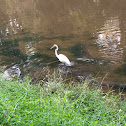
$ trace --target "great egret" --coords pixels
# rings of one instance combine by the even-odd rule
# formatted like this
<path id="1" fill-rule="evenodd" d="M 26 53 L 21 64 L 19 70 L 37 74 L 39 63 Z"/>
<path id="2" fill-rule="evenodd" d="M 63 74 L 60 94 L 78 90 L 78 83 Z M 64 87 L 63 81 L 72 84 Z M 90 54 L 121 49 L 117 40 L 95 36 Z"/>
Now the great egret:
<path id="1" fill-rule="evenodd" d="M 54 48 L 55 47 L 56 47 L 55 52 L 56 57 L 60 60 L 59 61 L 65 64 L 65 66 L 71 66 L 71 64 L 69 60 L 65 55 L 61 54 L 57 54 L 58 48 L 58 47 L 55 43 L 50 49 Z"/>

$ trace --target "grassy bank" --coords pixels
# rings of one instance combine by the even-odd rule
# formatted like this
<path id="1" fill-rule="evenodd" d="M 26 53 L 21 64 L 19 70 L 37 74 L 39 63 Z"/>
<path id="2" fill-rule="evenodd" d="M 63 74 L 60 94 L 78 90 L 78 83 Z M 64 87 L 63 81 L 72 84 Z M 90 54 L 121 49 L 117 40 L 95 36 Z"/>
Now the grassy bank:
<path id="1" fill-rule="evenodd" d="M 63 82 L 62 78 L 57 78 L 54 76 L 49 79 L 47 83 L 37 84 L 32 85 L 30 84 L 31 80 L 27 77 L 23 82 L 17 81 L 7 81 L 0 79 L 0 126 L 15 126 L 13 125 L 22 126 L 64 126 L 62 125 L 71 126 L 126 126 L 126 101 L 121 101 L 118 94 L 118 96 L 109 95 L 109 93 L 103 93 L 100 87 L 89 88 L 89 83 L 86 81 L 81 83 L 77 83 L 73 86 L 69 86 Z"/>

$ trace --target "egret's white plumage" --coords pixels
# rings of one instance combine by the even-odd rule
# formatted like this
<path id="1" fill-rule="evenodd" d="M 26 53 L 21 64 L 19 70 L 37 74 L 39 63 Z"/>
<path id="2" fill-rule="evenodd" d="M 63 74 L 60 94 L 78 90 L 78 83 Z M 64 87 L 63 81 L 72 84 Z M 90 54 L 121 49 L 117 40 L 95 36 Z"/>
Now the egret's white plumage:
<path id="1" fill-rule="evenodd" d="M 58 54 L 57 51 L 58 51 L 58 47 L 55 43 L 51 48 L 51 49 L 55 47 L 56 47 L 55 52 L 56 57 L 60 60 L 59 61 L 63 63 L 67 66 L 71 66 L 71 64 L 69 60 L 66 56 L 62 54 Z"/>

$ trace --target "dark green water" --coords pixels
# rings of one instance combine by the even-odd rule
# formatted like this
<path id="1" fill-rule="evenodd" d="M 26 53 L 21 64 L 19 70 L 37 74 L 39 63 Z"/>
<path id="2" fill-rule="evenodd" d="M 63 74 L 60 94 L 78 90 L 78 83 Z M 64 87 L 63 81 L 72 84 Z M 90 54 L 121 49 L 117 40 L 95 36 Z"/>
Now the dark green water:
<path id="1" fill-rule="evenodd" d="M 43 69 L 47 66 L 49 66 L 51 70 L 59 66 L 59 62 L 53 62 L 58 60 L 55 57 L 54 50 L 50 50 L 51 46 L 56 43 L 59 47 L 59 53 L 65 54 L 75 65 L 69 69 L 74 73 L 75 76 L 82 76 L 86 73 L 91 74 L 100 78 L 107 82 L 125 84 L 126 82 L 126 54 L 125 56 L 126 48 L 126 0 L 68 0 L 31 0 L 0 0 L 0 65 L 1 69 L 5 70 L 15 64 L 21 64 L 22 70 L 25 74 L 25 72 L 29 73 L 32 77 L 36 77 L 45 74 Z"/>

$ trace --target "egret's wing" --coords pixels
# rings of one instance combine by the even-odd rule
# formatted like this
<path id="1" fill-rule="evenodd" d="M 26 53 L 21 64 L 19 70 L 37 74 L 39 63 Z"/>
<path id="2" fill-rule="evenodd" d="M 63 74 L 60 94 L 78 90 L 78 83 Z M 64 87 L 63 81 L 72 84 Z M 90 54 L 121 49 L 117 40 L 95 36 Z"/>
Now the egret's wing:
<path id="1" fill-rule="evenodd" d="M 59 54 L 58 57 L 59 61 L 64 63 L 69 66 L 71 65 L 70 61 L 69 60 L 65 55 L 61 54 Z"/>

